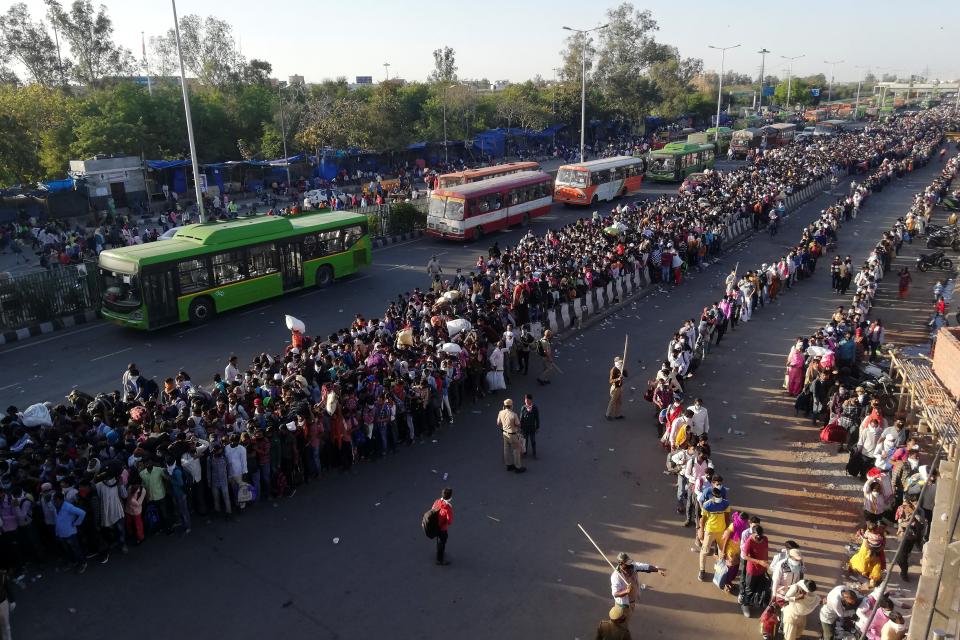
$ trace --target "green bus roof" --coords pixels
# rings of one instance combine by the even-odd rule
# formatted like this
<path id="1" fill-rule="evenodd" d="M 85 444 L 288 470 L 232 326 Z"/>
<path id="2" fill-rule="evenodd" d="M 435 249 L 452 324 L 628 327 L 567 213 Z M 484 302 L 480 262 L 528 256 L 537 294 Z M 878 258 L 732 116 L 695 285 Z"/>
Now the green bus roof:
<path id="1" fill-rule="evenodd" d="M 720 134 L 732 133 L 733 129 L 729 127 L 724 126 L 719 127 Z M 705 130 L 705 133 L 710 134 L 716 133 L 718 127 L 710 127 Z"/>
<path id="2" fill-rule="evenodd" d="M 671 142 L 660 149 L 652 152 L 653 155 L 676 155 L 696 152 L 706 150 L 714 150 L 713 144 L 701 144 L 681 142 Z"/>
<path id="3" fill-rule="evenodd" d="M 153 242 L 106 250 L 100 253 L 100 266 L 106 269 L 125 272 L 136 271 L 140 267 L 221 250 L 229 249 L 316 231 L 330 230 L 353 224 L 365 223 L 367 219 L 365 215 L 346 212 L 317 212 L 288 217 L 258 216 L 227 221 L 187 225 L 177 230 L 176 234 L 169 240 Z"/>

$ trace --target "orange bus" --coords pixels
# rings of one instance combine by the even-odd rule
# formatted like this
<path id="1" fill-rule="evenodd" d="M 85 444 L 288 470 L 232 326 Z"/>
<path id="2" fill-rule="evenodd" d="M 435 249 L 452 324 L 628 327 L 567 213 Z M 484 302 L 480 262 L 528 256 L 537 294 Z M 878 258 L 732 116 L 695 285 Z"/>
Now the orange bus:
<path id="1" fill-rule="evenodd" d="M 511 162 L 477 169 L 467 169 L 463 171 L 439 175 L 437 188 L 447 188 L 524 171 L 540 171 L 540 165 L 536 162 Z"/>
<path id="2" fill-rule="evenodd" d="M 617 197 L 639 192 L 646 167 L 646 161 L 642 158 L 627 156 L 619 156 L 575 164 L 560 166 L 555 183 L 554 196 L 555 201 L 569 204 L 594 205 L 601 200 L 610 201 Z"/>
<path id="3" fill-rule="evenodd" d="M 490 232 L 516 225 L 527 224 L 530 219 L 547 213 L 552 205 L 552 179 L 550 175 L 541 171 L 526 171 L 468 184 L 455 186 L 445 189 L 439 188 L 432 191 L 427 217 L 427 234 L 436 237 L 460 240 L 477 239 Z"/>

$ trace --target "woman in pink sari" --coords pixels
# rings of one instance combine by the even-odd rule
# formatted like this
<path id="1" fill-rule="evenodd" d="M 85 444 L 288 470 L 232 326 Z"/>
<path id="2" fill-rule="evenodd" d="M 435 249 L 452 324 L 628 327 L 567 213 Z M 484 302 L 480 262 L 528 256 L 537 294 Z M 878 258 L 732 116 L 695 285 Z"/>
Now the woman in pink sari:
<path id="1" fill-rule="evenodd" d="M 803 341 L 802 337 L 798 337 L 796 343 L 791 349 L 788 355 L 786 364 L 787 366 L 787 389 L 791 396 L 798 396 L 801 392 L 803 388 L 804 376 L 804 360 Z"/>

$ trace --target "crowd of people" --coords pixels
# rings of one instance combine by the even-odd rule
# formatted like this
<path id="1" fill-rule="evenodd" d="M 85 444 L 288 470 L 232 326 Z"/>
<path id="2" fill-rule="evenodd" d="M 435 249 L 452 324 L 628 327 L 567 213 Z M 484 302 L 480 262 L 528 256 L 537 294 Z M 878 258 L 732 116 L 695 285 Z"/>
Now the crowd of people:
<path id="1" fill-rule="evenodd" d="M 900 123 L 912 132 L 885 158 L 803 230 L 798 244 L 780 259 L 740 274 L 732 272 L 726 277 L 724 295 L 673 333 L 657 376 L 648 383 L 646 398 L 657 407 L 659 440 L 666 451 L 666 474 L 676 476 L 677 509 L 683 526 L 696 527 L 695 544 L 700 549 L 699 580 L 706 581 L 713 556 L 713 584 L 737 598 L 745 617 L 760 613 L 760 634 L 766 639 L 775 637 L 779 625 L 786 640 L 797 640 L 804 631 L 807 616 L 819 606 L 822 637 L 829 639 L 863 631 L 871 640 L 904 638 L 907 626 L 890 597 L 879 588 L 885 565 L 885 524 L 895 525 L 907 542 L 894 560 L 907 582 L 910 551 L 922 545 L 933 502 L 937 472 L 920 465 L 919 439 L 911 435 L 903 420 L 892 421 L 882 385 L 855 383 L 884 340 L 881 320 L 868 318 L 878 283 L 904 239 L 907 221 L 903 217 L 884 235 L 855 275 L 850 257 L 833 259 L 831 269 L 834 294 L 845 294 L 853 280 L 856 290 L 849 310 L 839 309 L 823 329 L 808 337 L 798 337 L 787 358 L 784 388 L 795 398 L 798 411 L 805 411 L 824 430 L 821 439 L 838 442 L 850 455 L 847 472 L 864 480 L 864 524 L 857 534 L 861 544 L 847 566 L 851 578 L 862 577 L 862 586 L 845 582 L 825 592 L 804 576 L 803 550 L 791 539 L 774 553 L 759 517 L 733 507 L 736 498 L 711 460 L 709 412 L 700 398 L 685 398 L 685 382 L 728 330 L 733 331 L 814 272 L 818 260 L 836 247 L 840 226 L 855 216 L 868 197 L 893 179 L 927 163 L 942 139 L 941 114 L 929 113 L 923 122 Z M 928 216 L 933 198 L 949 184 L 960 159 L 950 160 L 935 186 L 919 196 L 911 214 Z"/>
<path id="2" fill-rule="evenodd" d="M 183 370 L 156 384 L 133 363 L 122 373 L 117 391 L 95 394 L 73 391 L 66 402 L 7 408 L 0 443 L 0 562 L 19 577 L 26 562 L 69 561 L 82 573 L 94 557 L 101 563 L 158 533 L 190 532 L 195 516 L 216 512 L 228 518 L 265 500 L 292 497 L 299 487 L 319 480 L 322 474 L 376 461 L 451 424 L 462 407 L 505 389 L 515 377 L 528 375 L 532 355 L 541 363 L 536 380 L 549 385 L 553 362 L 550 330 L 536 336 L 532 330 L 550 308 L 628 273 L 640 271 L 648 282 L 681 284 L 683 271 L 720 249 L 725 229 L 740 218 L 768 214 L 786 197 L 839 169 L 871 168 L 854 194 L 826 210 L 787 257 L 729 280 L 726 295 L 685 326 L 671 343 L 662 382 L 650 390 L 652 400 L 671 408 L 696 360 L 691 351 L 704 357 L 711 343 L 811 271 L 845 215 L 852 215 L 854 201 L 925 159 L 940 137 L 935 111 L 814 144 L 788 146 L 759 154 L 751 165 L 727 173 L 712 172 L 706 181 L 680 195 L 618 206 L 609 215 L 580 220 L 536 237 L 531 231 L 513 247 L 492 246 L 470 273 L 444 273 L 439 261 L 429 266 L 430 288 L 399 294 L 378 319 L 357 315 L 349 326 L 314 340 L 300 327 L 280 353 L 262 352 L 244 367 L 234 355 L 211 380 L 199 381 Z M 690 521 L 699 516 L 706 547 L 723 535 L 713 514 L 726 512 L 723 481 L 690 477 L 681 470 L 677 497 Z M 709 467 L 706 409 L 694 401 L 688 429 L 674 419 L 665 424 L 672 466 L 685 470 L 689 458 L 697 468 Z M 747 564 L 750 577 L 760 564 Z M 507 470 L 524 468 L 512 461 Z"/>

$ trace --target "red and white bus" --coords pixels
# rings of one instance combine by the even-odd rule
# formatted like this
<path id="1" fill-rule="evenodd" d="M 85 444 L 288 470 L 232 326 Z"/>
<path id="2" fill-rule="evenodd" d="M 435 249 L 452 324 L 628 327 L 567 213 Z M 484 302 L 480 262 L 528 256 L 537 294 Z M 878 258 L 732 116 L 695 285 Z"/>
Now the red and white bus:
<path id="1" fill-rule="evenodd" d="M 445 189 L 437 189 L 432 192 L 427 218 L 427 234 L 432 236 L 460 240 L 477 239 L 488 233 L 515 225 L 526 224 L 530 219 L 548 213 L 552 203 L 552 179 L 549 174 L 539 171 L 527 171 Z"/>
<path id="2" fill-rule="evenodd" d="M 439 175 L 437 184 L 437 188 L 447 188 L 478 181 L 526 171 L 540 171 L 540 165 L 536 162 L 511 162 L 492 166 Z"/>
<path id="3" fill-rule="evenodd" d="M 601 200 L 610 201 L 617 197 L 636 193 L 640 190 L 646 166 L 645 159 L 631 156 L 619 156 L 575 164 L 560 166 L 555 183 L 554 197 L 557 202 L 582 205 L 594 205 Z"/>

